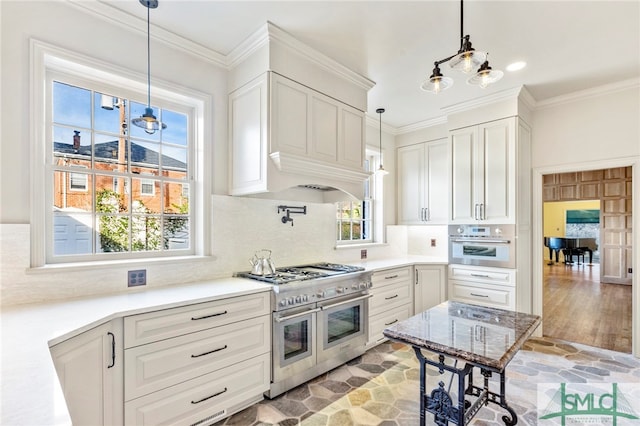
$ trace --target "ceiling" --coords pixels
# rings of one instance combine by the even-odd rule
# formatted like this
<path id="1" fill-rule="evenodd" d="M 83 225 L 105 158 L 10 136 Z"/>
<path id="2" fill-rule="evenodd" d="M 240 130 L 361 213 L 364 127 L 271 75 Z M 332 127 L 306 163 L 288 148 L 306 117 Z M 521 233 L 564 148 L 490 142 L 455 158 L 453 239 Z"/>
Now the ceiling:
<path id="1" fill-rule="evenodd" d="M 450 69 L 447 64 L 441 65 L 442 73 L 454 79 L 453 87 L 437 95 L 422 91 L 419 84 L 431 74 L 435 61 L 454 54 L 459 48 L 460 22 L 460 2 L 456 0 L 424 1 L 267 1 L 159 0 L 159 8 L 151 10 L 152 35 L 157 27 L 189 40 L 224 57 L 250 35 L 270 21 L 302 42 L 377 83 L 369 93 L 369 115 L 377 118 L 376 108 L 387 108 L 382 121 L 400 131 L 442 118 L 444 108 L 523 85 L 538 102 L 594 87 L 638 78 L 640 74 L 640 1 L 547 1 L 537 0 L 499 1 L 469 0 L 464 3 L 464 34 L 470 34 L 474 49 L 488 52 L 491 67 L 505 71 L 503 79 L 486 89 L 467 85 L 467 75 Z M 113 7 L 142 20 L 146 30 L 146 9 L 136 0 L 102 0 L 103 5 Z M 508 73 L 505 66 L 516 61 L 527 61 L 526 69 Z"/>

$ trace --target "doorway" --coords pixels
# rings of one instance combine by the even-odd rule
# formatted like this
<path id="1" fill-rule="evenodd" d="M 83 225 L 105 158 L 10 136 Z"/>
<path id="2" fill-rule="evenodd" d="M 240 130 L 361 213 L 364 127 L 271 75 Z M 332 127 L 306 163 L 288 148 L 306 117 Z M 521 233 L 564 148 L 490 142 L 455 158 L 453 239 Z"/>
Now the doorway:
<path id="1" fill-rule="evenodd" d="M 633 348 L 632 335 L 633 304 L 632 285 L 632 166 L 606 169 L 546 174 L 542 176 L 542 231 L 544 238 L 542 280 L 542 313 L 544 327 L 543 335 L 616 351 L 631 353 Z"/>

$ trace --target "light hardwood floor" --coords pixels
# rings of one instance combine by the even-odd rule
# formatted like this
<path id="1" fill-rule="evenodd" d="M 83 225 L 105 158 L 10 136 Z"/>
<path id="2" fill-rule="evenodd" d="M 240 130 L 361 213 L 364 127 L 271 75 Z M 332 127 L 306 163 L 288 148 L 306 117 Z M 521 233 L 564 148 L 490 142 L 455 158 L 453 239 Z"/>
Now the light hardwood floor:
<path id="1" fill-rule="evenodd" d="M 602 284 L 599 279 L 600 275 L 599 265 L 579 265 L 569 266 L 561 263 L 550 265 L 544 264 L 544 286 L 543 335 L 555 338 L 621 352 L 631 353 L 632 341 L 632 311 L 631 286 L 614 284 Z"/>

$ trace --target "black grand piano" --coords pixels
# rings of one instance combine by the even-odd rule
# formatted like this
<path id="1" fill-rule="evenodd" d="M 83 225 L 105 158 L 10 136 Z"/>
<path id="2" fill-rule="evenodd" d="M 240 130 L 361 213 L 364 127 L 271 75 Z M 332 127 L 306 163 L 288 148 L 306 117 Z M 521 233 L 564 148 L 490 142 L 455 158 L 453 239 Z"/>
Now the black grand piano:
<path id="1" fill-rule="evenodd" d="M 553 253 L 555 253 L 555 262 L 558 263 L 558 253 L 562 250 L 564 257 L 564 264 L 573 264 L 573 256 L 577 257 L 578 264 L 580 264 L 580 257 L 582 256 L 583 264 L 585 252 L 589 254 L 589 264 L 592 264 L 593 255 L 593 251 L 597 249 L 596 238 L 557 237 L 544 237 L 544 244 L 549 250 L 549 256 L 550 260 L 548 265 L 553 265 Z"/>

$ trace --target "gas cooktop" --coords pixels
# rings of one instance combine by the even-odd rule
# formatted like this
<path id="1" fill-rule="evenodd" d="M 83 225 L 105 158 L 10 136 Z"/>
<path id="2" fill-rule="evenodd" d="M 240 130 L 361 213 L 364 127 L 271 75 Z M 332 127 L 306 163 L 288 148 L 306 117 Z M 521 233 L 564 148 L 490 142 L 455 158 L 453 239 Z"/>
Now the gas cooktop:
<path id="1" fill-rule="evenodd" d="M 286 284 L 292 282 L 321 278 L 350 273 L 364 271 L 363 267 L 340 264 L 323 262 L 296 266 L 277 268 L 275 274 L 263 275 L 252 274 L 251 272 L 242 272 L 234 274 L 239 277 L 249 278 L 258 280 L 276 285 Z"/>

